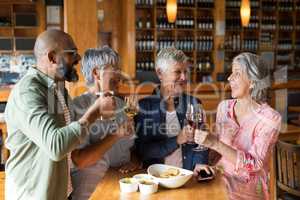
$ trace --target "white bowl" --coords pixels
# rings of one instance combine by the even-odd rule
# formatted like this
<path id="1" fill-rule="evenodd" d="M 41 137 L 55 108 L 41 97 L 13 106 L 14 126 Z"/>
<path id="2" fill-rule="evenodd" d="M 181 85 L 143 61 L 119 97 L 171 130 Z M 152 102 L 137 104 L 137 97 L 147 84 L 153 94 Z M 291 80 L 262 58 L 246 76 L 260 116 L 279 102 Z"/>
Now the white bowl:
<path id="1" fill-rule="evenodd" d="M 129 193 L 136 192 L 138 189 L 138 181 L 134 178 L 124 178 L 119 180 L 120 188 L 121 192 L 124 193 Z"/>
<path id="2" fill-rule="evenodd" d="M 147 170 L 148 174 L 162 186 L 168 188 L 177 188 L 182 186 L 192 177 L 193 173 L 192 171 L 176 167 L 168 165 L 160 164 L 154 164 L 150 166 L 149 166 Z M 174 168 L 179 170 L 179 175 L 173 177 L 165 178 L 159 178 L 158 176 L 169 169 L 171 168 Z"/>
<path id="3" fill-rule="evenodd" d="M 145 195 L 152 194 L 156 192 L 157 192 L 158 188 L 158 182 L 154 180 L 149 179 L 144 180 L 140 179 L 142 180 L 139 180 L 139 190 L 141 194 Z"/>
<path id="4" fill-rule="evenodd" d="M 140 180 L 153 180 L 153 179 L 150 175 L 146 174 L 137 174 L 132 177 L 139 181 Z"/>

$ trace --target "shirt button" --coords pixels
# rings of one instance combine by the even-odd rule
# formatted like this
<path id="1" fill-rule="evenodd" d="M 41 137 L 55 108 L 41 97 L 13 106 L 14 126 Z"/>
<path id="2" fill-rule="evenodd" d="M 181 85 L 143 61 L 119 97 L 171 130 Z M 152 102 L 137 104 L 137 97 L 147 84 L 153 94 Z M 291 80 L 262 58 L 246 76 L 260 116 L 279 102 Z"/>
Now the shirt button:
<path id="1" fill-rule="evenodd" d="M 184 156 L 183 158 L 185 161 L 186 157 L 186 156 Z"/>

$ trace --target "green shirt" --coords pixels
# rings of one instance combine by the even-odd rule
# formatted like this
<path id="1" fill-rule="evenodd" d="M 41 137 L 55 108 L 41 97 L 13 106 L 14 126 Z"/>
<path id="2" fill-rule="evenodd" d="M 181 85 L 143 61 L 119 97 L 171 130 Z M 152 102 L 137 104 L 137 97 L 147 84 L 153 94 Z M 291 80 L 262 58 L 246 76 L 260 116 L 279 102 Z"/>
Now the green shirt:
<path id="1" fill-rule="evenodd" d="M 54 81 L 45 74 L 32 67 L 25 76 L 16 84 L 9 97 L 5 112 L 5 118 L 8 130 L 8 136 L 6 142 L 6 146 L 10 152 L 10 156 L 6 164 L 6 200 L 13 200 L 18 199 L 27 200 L 67 200 L 68 171 L 67 154 L 79 145 L 86 137 L 85 131 L 81 131 L 81 125 L 77 122 L 73 122 L 68 125 L 65 123 L 62 110 L 54 91 Z"/>

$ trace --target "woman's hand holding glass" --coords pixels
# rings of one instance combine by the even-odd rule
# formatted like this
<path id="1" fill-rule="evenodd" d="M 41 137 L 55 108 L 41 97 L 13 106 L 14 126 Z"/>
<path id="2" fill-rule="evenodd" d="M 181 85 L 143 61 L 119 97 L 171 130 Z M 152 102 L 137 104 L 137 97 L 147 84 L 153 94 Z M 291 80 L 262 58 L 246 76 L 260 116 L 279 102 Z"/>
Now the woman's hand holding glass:
<path id="1" fill-rule="evenodd" d="M 182 144 L 186 143 L 190 143 L 194 141 L 194 130 L 191 126 L 187 125 L 185 126 L 184 126 L 182 130 L 177 136 L 177 144 L 181 145 Z"/>

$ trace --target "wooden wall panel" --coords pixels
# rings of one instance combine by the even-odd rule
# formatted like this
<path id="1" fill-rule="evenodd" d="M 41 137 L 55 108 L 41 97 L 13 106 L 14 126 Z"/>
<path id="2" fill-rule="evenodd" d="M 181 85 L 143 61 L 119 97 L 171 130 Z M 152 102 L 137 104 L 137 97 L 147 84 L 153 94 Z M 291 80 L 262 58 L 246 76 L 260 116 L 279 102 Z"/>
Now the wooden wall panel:
<path id="1" fill-rule="evenodd" d="M 122 10 L 121 27 L 119 38 L 120 38 L 120 44 L 119 52 L 121 56 L 121 63 L 123 71 L 132 78 L 135 78 L 136 70 L 135 62 L 136 58 L 135 49 L 135 1 L 133 0 L 122 0 L 121 6 Z"/>
<path id="2" fill-rule="evenodd" d="M 64 0 L 64 30 L 71 35 L 75 42 L 78 48 L 80 56 L 88 48 L 92 48 L 97 47 L 98 24 L 97 21 L 97 4 L 96 0 Z M 69 84 L 68 87 L 70 91 L 71 96 L 76 96 L 82 93 L 82 88 L 84 88 L 83 76 L 81 75 L 79 64 L 77 68 L 80 75 L 80 81 L 75 84 Z"/>

